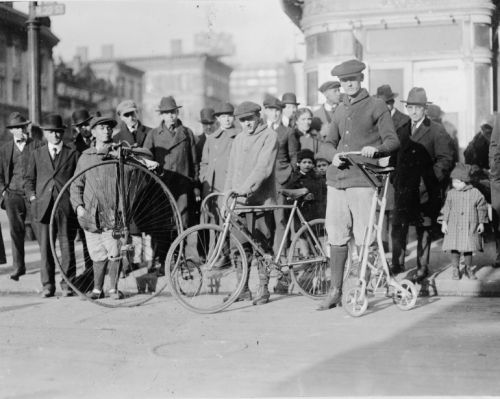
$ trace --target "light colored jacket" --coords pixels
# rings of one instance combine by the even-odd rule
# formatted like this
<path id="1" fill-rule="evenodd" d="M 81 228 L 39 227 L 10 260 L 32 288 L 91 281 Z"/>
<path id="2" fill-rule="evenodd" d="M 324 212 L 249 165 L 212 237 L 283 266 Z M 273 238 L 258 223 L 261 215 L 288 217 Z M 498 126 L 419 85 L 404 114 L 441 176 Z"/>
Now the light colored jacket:
<path id="1" fill-rule="evenodd" d="M 241 193 L 249 194 L 246 204 L 253 205 L 265 205 L 276 204 L 276 191 L 275 164 L 278 151 L 278 144 L 277 133 L 261 122 L 252 134 L 244 132 L 239 133 L 234 140 L 231 150 L 228 165 L 224 191 L 233 189 Z"/>

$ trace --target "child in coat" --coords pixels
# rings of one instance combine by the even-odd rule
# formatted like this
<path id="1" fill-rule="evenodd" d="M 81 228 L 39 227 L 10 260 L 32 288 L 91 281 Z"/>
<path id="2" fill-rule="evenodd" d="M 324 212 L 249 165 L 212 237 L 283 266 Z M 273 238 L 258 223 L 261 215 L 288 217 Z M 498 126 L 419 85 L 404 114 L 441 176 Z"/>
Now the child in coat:
<path id="1" fill-rule="evenodd" d="M 487 204 L 483 195 L 475 188 L 470 184 L 471 180 L 471 166 L 458 163 L 451 174 L 452 184 L 453 188 L 448 191 L 445 203 L 442 209 L 443 218 L 442 227 L 442 232 L 444 233 L 443 250 L 452 252 L 452 278 L 456 280 L 460 279 L 459 263 L 461 254 L 464 256 L 465 270 L 465 275 L 470 279 L 476 279 L 471 267 L 472 259 L 472 253 L 475 251 L 482 251 L 482 242 L 481 235 L 484 231 L 484 224 L 488 222 Z"/>
<path id="2" fill-rule="evenodd" d="M 318 205 L 321 213 L 321 217 L 324 218 L 326 214 L 327 190 L 326 176 L 326 172 L 330 164 L 327 159 L 320 157 L 316 157 L 316 169 L 318 177 L 321 183 L 321 187 L 320 196 L 318 199 Z"/>

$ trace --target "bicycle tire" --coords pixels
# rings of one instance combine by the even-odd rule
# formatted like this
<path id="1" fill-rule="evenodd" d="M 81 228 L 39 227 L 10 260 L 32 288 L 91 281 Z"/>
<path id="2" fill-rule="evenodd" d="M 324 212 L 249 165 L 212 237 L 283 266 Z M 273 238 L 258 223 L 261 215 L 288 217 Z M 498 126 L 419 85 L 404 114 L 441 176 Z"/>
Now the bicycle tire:
<path id="1" fill-rule="evenodd" d="M 213 261 L 219 267 L 211 267 L 209 260 L 215 251 L 218 238 L 223 231 L 223 227 L 212 224 L 200 224 L 187 229 L 176 238 L 168 251 L 166 263 L 169 267 L 168 279 L 172 293 L 182 306 L 193 312 L 204 314 L 214 313 L 223 311 L 236 301 L 243 290 L 249 273 L 248 265 L 243 246 L 233 233 L 228 232 L 230 245 L 224 245 L 225 253 L 222 249 L 218 258 Z M 191 289 L 187 286 L 189 282 L 194 279 L 193 270 L 200 275 L 200 282 L 194 281 Z M 236 262 L 237 257 L 241 258 L 241 269 L 238 274 Z M 187 279 L 182 276 L 187 275 Z M 181 286 L 182 282 L 186 286 Z"/>
<path id="2" fill-rule="evenodd" d="M 86 168 L 74 176 L 64 185 L 55 201 L 50 220 L 50 244 L 54 260 L 61 275 L 71 289 L 81 297 L 96 304 L 107 307 L 128 307 L 141 305 L 160 294 L 164 290 L 168 279 L 151 272 L 154 261 L 152 257 L 153 243 L 158 248 L 164 248 L 165 253 L 169 244 L 182 230 L 181 218 L 174 198 L 167 186 L 159 177 L 140 164 L 124 161 L 126 202 L 127 208 L 125 214 L 129 221 L 127 228 L 131 231 L 129 244 L 113 242 L 120 228 L 124 231 L 124 226 L 120 226 L 116 212 L 118 208 L 112 209 L 99 208 L 99 190 L 96 183 L 106 184 L 117 184 L 118 169 L 119 161 L 115 159 L 104 161 Z M 87 200 L 96 201 L 99 218 L 103 219 L 102 225 L 107 226 L 100 236 L 92 236 L 84 232 L 80 249 L 75 251 L 74 269 L 63 257 L 64 245 L 71 245 L 71 239 L 66 243 L 57 233 L 57 219 L 61 212 L 67 212 L 70 189 L 76 182 L 85 179 Z M 121 251 L 118 269 L 118 290 L 125 295 L 120 301 L 106 297 L 91 300 L 88 295 L 94 284 L 93 278 L 95 262 L 89 256 L 87 240 L 94 244 L 119 245 Z M 84 228 L 80 224 L 94 219 L 78 219 L 70 207 L 68 221 L 71 228 Z M 104 270 L 108 269 L 108 278 L 104 277 L 103 293 L 110 288 L 111 267 L 109 261 L 104 266 Z M 114 199 L 107 202 L 118 203 L 117 189 Z M 108 227 L 114 223 L 110 239 Z M 109 216 L 114 211 L 114 220 Z M 95 175 L 100 175 L 99 179 L 95 180 Z M 113 264 L 113 273 L 117 265 Z M 140 259 L 138 264 L 133 263 Z"/>

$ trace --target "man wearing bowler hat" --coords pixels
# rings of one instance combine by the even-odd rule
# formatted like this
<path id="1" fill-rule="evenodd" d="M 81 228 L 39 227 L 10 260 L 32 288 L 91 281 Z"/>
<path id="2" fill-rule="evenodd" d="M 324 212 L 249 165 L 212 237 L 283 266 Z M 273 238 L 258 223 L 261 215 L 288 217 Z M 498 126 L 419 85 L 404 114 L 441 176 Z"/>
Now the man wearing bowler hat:
<path id="1" fill-rule="evenodd" d="M 89 126 L 89 122 L 92 117 L 86 109 L 82 109 L 72 112 L 72 125 L 77 133 L 74 137 L 73 142 L 76 149 L 80 154 L 94 144 L 91 132 Z"/>
<path id="2" fill-rule="evenodd" d="M 7 123 L 7 129 L 13 135 L 13 140 L 3 144 L 0 148 L 0 187 L 2 208 L 6 210 L 7 216 L 9 220 L 11 239 L 14 273 L 9 276 L 13 280 L 18 281 L 19 277 L 25 274 L 25 250 L 24 246 L 25 234 L 25 221 L 30 219 L 29 203 L 24 193 L 24 183 L 25 185 L 24 172 L 28 165 L 30 154 L 38 147 L 42 145 L 41 141 L 31 139 L 28 134 L 28 126 L 31 122 L 17 112 L 10 114 Z"/>
<path id="3" fill-rule="evenodd" d="M 294 128 L 295 124 L 294 116 L 298 108 L 299 102 L 298 104 L 297 99 L 295 93 L 287 92 L 282 95 L 281 102 L 283 106 L 282 117 L 282 122 L 285 127 Z"/>
<path id="4" fill-rule="evenodd" d="M 196 152 L 198 161 L 201 161 L 204 146 L 206 142 L 207 137 L 211 135 L 214 131 L 216 125 L 216 119 L 214 115 L 214 109 L 210 107 L 207 107 L 200 110 L 200 122 L 202 126 L 202 131 L 199 135 L 195 135 L 195 140 Z"/>
<path id="5" fill-rule="evenodd" d="M 242 127 L 242 132 L 238 134 L 234 140 L 230 154 L 224 191 L 233 190 L 239 194 L 246 197 L 246 204 L 251 205 L 271 205 L 276 204 L 276 194 L 275 165 L 278 149 L 277 133 L 266 125 L 260 117 L 261 106 L 252 102 L 245 101 L 236 108 L 235 115 L 239 120 Z M 246 213 L 242 218 L 242 222 L 246 224 L 254 239 L 259 242 L 267 253 L 273 254 L 272 248 L 275 222 L 272 211 Z M 265 261 L 258 256 L 259 290 L 252 304 L 258 305 L 268 303 L 270 295 L 268 290 L 269 276 Z M 251 300 L 252 296 L 249 290 L 247 280 L 238 300 Z M 251 245 L 245 241 L 244 247 L 250 265 L 253 255 Z M 236 259 L 237 269 L 239 264 L 242 260 Z"/>
<path id="6" fill-rule="evenodd" d="M 336 81 L 327 81 L 322 84 L 318 90 L 325 96 L 325 101 L 313 114 L 314 117 L 318 117 L 322 122 L 320 133 L 321 138 L 324 139 L 328 132 L 330 126 L 332 122 L 334 112 L 341 100 L 340 82 Z"/>
<path id="7" fill-rule="evenodd" d="M 63 124 L 61 116 L 54 114 L 45 118 L 41 127 L 47 144 L 38 148 L 31 153 L 29 164 L 26 175 L 25 193 L 30 202 L 33 220 L 37 226 L 37 236 L 41 253 L 41 269 L 42 297 L 47 298 L 53 296 L 55 292 L 55 265 L 50 246 L 50 220 L 54 204 L 62 188 L 73 175 L 76 167 L 79 155 L 77 150 L 63 143 L 62 138 L 66 128 Z M 68 195 L 60 200 L 54 220 L 57 231 L 57 240 L 60 244 L 62 267 L 66 276 L 71 279 L 76 276 L 76 267 L 74 243 L 77 228 L 73 212 Z M 61 288 L 64 296 L 69 296 L 73 294 L 65 281 L 61 280 Z"/>
<path id="8" fill-rule="evenodd" d="M 117 107 L 117 113 L 120 120 L 118 133 L 113 136 L 113 140 L 116 144 L 122 141 L 126 141 L 131 145 L 137 144 L 140 148 L 143 146 L 146 136 L 153 129 L 142 124 L 138 116 L 138 108 L 135 102 L 131 100 L 123 100 Z"/>
<path id="9" fill-rule="evenodd" d="M 396 97 L 398 96 L 398 93 L 394 93 L 390 85 L 385 84 L 377 88 L 376 97 L 382 99 L 386 104 L 389 110 L 396 132 L 405 125 L 410 122 L 409 116 L 405 114 L 400 111 L 394 106 Z"/>
<path id="10" fill-rule="evenodd" d="M 428 269 L 432 236 L 432 230 L 436 223 L 442 200 L 442 193 L 447 185 L 450 173 L 453 167 L 453 151 L 450 138 L 441 124 L 431 121 L 426 115 L 426 109 L 429 104 L 425 90 L 419 87 L 415 87 L 410 90 L 407 100 L 402 102 L 406 104 L 408 114 L 411 120 L 411 134 L 410 139 L 414 142 L 425 148 L 431 160 L 435 177 L 438 187 L 437 191 L 421 184 L 420 191 L 420 204 L 421 214 L 416 226 L 417 236 L 417 268 L 416 281 L 420 283 L 428 274 Z M 397 273 L 404 270 L 404 260 L 408 228 L 408 222 L 394 222 L 392 232 L 393 248 L 392 273 Z"/>
<path id="11" fill-rule="evenodd" d="M 353 58 L 332 68 L 331 74 L 338 77 L 345 94 L 343 101 L 335 111 L 330 129 L 323 148 L 326 153 L 320 156 L 333 161 L 327 171 L 327 205 L 325 226 L 327 231 L 330 248 L 331 289 L 328 295 L 317 310 L 326 310 L 339 304 L 341 300 L 344 270 L 348 252 L 347 245 L 353 236 L 357 245 L 362 245 L 366 227 L 369 220 L 370 204 L 374 190 L 355 166 L 346 164 L 341 157 L 342 152 L 361 151 L 362 156 L 372 158 L 377 152 L 388 153 L 398 150 L 399 142 L 388 109 L 383 101 L 370 95 L 361 85 L 365 64 Z"/>

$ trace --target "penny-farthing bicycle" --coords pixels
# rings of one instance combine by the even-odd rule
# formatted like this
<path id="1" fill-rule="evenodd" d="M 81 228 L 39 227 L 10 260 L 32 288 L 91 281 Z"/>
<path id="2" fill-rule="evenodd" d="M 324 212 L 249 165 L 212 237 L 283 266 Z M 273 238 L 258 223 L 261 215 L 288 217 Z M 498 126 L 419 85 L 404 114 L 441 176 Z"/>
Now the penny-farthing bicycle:
<path id="1" fill-rule="evenodd" d="M 171 242 L 181 233 L 182 227 L 180 216 L 175 199 L 159 175 L 148 170 L 143 150 L 131 147 L 126 143 L 113 146 L 100 163 L 89 167 L 75 175 L 63 188 L 55 201 L 50 221 L 50 243 L 55 262 L 63 278 L 75 293 L 82 297 L 102 306 L 111 307 L 136 306 L 144 303 L 161 293 L 166 286 L 167 278 L 154 271 L 155 259 L 162 251 L 166 254 Z M 94 287 L 94 263 L 90 255 L 98 245 L 118 247 L 119 267 L 112 270 L 108 262 L 101 297 L 91 300 L 89 294 Z M 68 207 L 71 196 L 76 197 L 91 211 L 83 217 L 77 218 L 72 205 Z M 68 221 L 67 234 L 58 234 L 58 221 L 64 213 Z M 110 298 L 106 293 L 111 291 L 120 292 L 122 299 Z M 62 253 L 71 253 L 69 260 L 62 257 Z M 68 245 L 69 251 L 61 250 Z M 100 234 L 88 234 L 89 231 Z"/>

